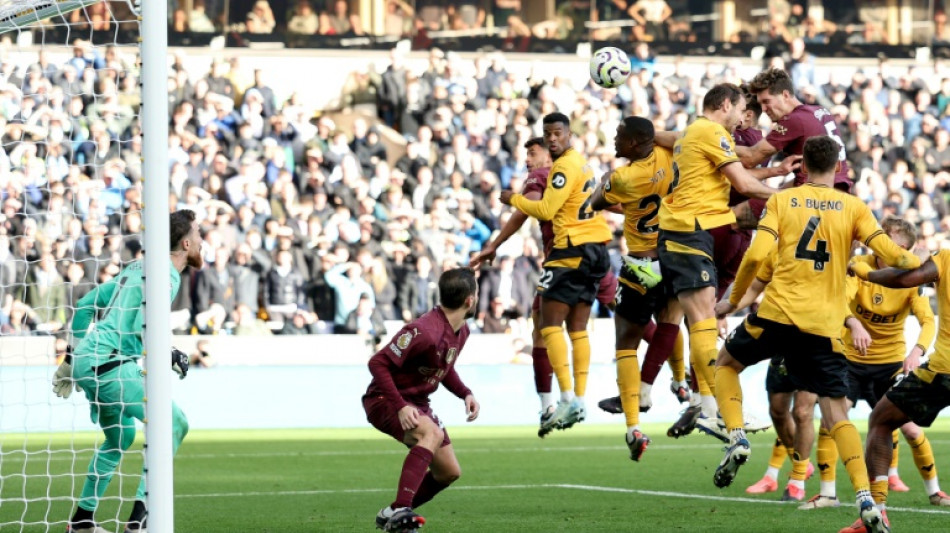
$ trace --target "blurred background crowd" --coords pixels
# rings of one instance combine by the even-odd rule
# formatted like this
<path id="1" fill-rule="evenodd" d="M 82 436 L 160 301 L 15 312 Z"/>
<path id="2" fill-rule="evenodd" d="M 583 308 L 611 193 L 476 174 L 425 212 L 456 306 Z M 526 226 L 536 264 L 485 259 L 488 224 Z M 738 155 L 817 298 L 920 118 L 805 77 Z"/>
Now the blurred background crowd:
<path id="1" fill-rule="evenodd" d="M 588 158 L 598 176 L 622 163 L 613 159 L 613 135 L 619 120 L 629 114 L 651 117 L 659 130 L 681 130 L 695 118 L 706 89 L 722 81 L 738 83 L 767 65 L 789 69 L 801 101 L 826 106 L 836 118 L 854 174 L 855 192 L 879 215 L 896 214 L 914 222 L 921 232 L 919 247 L 937 251 L 950 229 L 950 72 L 942 61 L 899 67 L 882 58 L 844 78 L 837 69 L 819 69 L 805 37 L 792 35 L 757 65 L 713 59 L 694 76 L 683 57 L 658 61 L 647 42 L 629 46 L 634 73 L 617 91 L 573 84 L 566 78 L 514 74 L 501 51 L 463 56 L 433 47 L 422 68 L 411 67 L 402 51 L 392 49 L 385 69 L 350 72 L 341 102 L 371 112 L 342 115 L 306 108 L 296 96 L 311 79 L 292 89 L 271 87 L 267 68 L 247 71 L 238 57 L 214 59 L 205 71 L 186 67 L 183 53 L 169 66 L 169 192 L 172 209 L 194 209 L 201 223 L 206 269 L 183 274 L 182 289 L 173 303 L 173 324 L 178 334 L 262 334 L 360 333 L 372 344 L 385 335 L 385 321 L 411 320 L 437 303 L 437 278 L 442 269 L 466 264 L 507 220 L 509 210 L 498 201 L 499 190 L 520 188 L 526 172 L 524 143 L 541 133 L 541 116 L 557 110 L 571 116 L 575 147 Z M 139 80 L 135 50 L 75 41 L 68 61 L 53 61 L 45 54 L 0 54 L 0 335 L 65 334 L 75 303 L 96 285 L 114 277 L 123 265 L 141 256 L 142 178 Z M 540 266 L 540 235 L 532 222 L 500 248 L 494 266 L 482 271 L 477 328 L 484 333 L 523 332 Z M 611 217 L 614 261 L 622 252 L 622 219 Z"/>

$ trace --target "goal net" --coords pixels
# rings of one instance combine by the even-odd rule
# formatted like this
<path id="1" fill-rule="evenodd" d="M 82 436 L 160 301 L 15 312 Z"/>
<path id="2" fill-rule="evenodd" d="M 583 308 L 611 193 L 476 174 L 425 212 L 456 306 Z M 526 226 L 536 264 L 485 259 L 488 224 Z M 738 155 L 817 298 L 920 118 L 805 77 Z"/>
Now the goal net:
<path id="1" fill-rule="evenodd" d="M 139 45 L 139 1 L 41 0 L 0 0 L 0 225 L 0 531 L 62 531 L 76 507 L 93 452 L 103 444 L 103 432 L 91 421 L 89 401 L 77 390 L 66 400 L 53 395 L 51 380 L 71 339 L 70 325 L 78 300 L 98 284 L 115 276 L 122 267 L 142 255 L 142 141 Z M 144 461 L 142 431 L 125 454 L 96 512 L 96 520 L 109 531 L 122 531 L 136 492 Z"/>

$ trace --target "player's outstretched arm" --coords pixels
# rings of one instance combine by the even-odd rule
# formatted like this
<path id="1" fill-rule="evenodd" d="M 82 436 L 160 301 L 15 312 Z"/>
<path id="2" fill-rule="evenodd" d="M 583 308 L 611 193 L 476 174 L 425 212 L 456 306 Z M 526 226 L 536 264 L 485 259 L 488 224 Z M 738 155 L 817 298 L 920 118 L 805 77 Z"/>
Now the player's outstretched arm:
<path id="1" fill-rule="evenodd" d="M 505 225 L 499 230 L 499 234 L 490 242 L 483 247 L 481 251 L 472 256 L 469 265 L 473 269 L 478 270 L 482 263 L 486 263 L 491 264 L 495 258 L 497 248 L 504 243 L 521 228 L 528 219 L 527 215 L 519 210 L 514 210 Z M 533 191 L 523 195 L 530 200 L 536 200 L 541 198 L 540 193 Z"/>
<path id="2" fill-rule="evenodd" d="M 743 166 L 750 169 L 756 167 L 771 158 L 778 150 L 765 139 L 762 139 L 752 147 L 740 146 L 736 146 L 736 152 Z"/>
<path id="3" fill-rule="evenodd" d="M 863 272 L 860 263 L 852 265 L 852 271 L 858 277 L 882 286 L 894 288 L 910 288 L 938 281 L 939 273 L 936 264 L 933 260 L 928 260 L 921 266 L 912 270 L 906 270 L 891 268 Z"/>
<path id="4" fill-rule="evenodd" d="M 780 176 L 784 176 L 799 169 L 801 165 L 802 156 L 796 155 L 791 155 L 783 160 L 779 165 L 766 167 L 747 168 L 746 171 L 753 177 L 758 180 L 762 180 Z"/>
<path id="5" fill-rule="evenodd" d="M 532 200 L 521 194 L 512 194 L 508 191 L 503 191 L 500 198 L 503 203 L 514 207 L 528 215 L 543 221 L 551 221 L 569 197 L 574 185 L 567 176 L 568 172 L 576 172 L 556 163 L 549 174 L 548 179 L 548 185 L 543 196 L 540 200 Z M 584 179 L 578 176 L 573 179 Z"/>
<path id="6" fill-rule="evenodd" d="M 737 161 L 733 161 L 722 166 L 721 171 L 729 180 L 738 192 L 745 196 L 756 198 L 767 198 L 779 191 L 763 184 Z M 778 172 L 772 169 L 782 168 L 781 167 L 770 167 L 766 169 L 759 169 L 769 172 Z M 784 175 L 776 173 L 773 175 Z"/>

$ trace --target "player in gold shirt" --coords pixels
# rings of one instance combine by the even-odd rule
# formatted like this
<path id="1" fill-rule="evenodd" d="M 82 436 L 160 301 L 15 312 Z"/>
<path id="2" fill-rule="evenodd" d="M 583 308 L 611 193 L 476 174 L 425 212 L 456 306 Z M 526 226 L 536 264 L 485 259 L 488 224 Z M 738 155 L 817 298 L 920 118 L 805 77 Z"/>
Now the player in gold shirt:
<path id="1" fill-rule="evenodd" d="M 890 269 L 874 270 L 871 264 L 856 262 L 849 269 L 858 277 L 875 284 L 893 288 L 909 288 L 932 283 L 936 284 L 938 299 L 938 329 L 934 351 L 927 362 L 923 363 L 885 393 L 875 406 L 870 416 L 866 447 L 868 472 L 871 477 L 871 491 L 875 501 L 882 509 L 886 504 L 888 493 L 888 469 L 891 462 L 892 448 L 892 431 L 911 421 L 920 426 L 929 427 L 942 409 L 950 405 L 950 291 L 943 283 L 950 278 L 950 250 L 941 250 L 916 269 L 908 271 Z M 846 528 L 840 531 L 850 532 L 856 530 Z"/>
<path id="2" fill-rule="evenodd" d="M 714 483 L 721 488 L 731 484 L 739 467 L 746 462 L 750 454 L 750 446 L 743 429 L 742 396 L 739 374 L 745 367 L 775 355 L 783 356 L 788 374 L 804 389 L 817 394 L 822 417 L 826 419 L 856 492 L 862 522 L 870 532 L 887 531 L 883 516 L 872 500 L 859 434 L 847 416 L 847 361 L 844 356 L 841 329 L 848 314 L 845 298 L 845 279 L 852 240 L 860 240 L 890 265 L 906 268 L 919 266 L 919 258 L 895 244 L 881 229 L 870 210 L 862 201 L 833 188 L 833 181 L 841 146 L 828 136 L 818 136 L 806 141 L 802 165 L 810 182 L 800 187 L 785 190 L 769 198 L 756 235 L 741 264 L 728 307 L 734 308 L 750 284 L 760 264 L 774 248 L 776 255 L 774 272 L 759 309 L 730 334 L 717 360 L 715 373 L 717 402 L 730 435 L 730 444 L 714 476 Z"/>
<path id="3" fill-rule="evenodd" d="M 745 169 L 739 161 L 731 132 L 740 121 L 745 108 L 745 98 L 740 88 L 731 84 L 718 84 L 703 97 L 703 116 L 692 123 L 674 145 L 674 192 L 663 199 L 659 213 L 658 251 L 664 282 L 678 301 L 681 315 L 685 314 L 689 324 L 690 355 L 694 370 L 702 375 L 708 384 L 714 384 L 712 365 L 717 353 L 716 342 L 718 334 L 714 310 L 716 290 L 718 284 L 714 258 L 714 239 L 708 230 L 737 222 L 729 205 L 730 185 L 747 197 L 766 198 L 777 191 L 762 184 L 758 179 L 787 174 L 797 167 L 797 158 L 787 158 L 780 167 Z M 658 144 L 667 145 L 674 134 L 658 139 Z M 715 417 L 716 412 L 703 412 L 707 417 Z"/>
<path id="4" fill-rule="evenodd" d="M 849 276 L 847 283 L 851 314 L 859 320 L 870 334 L 871 342 L 863 354 L 848 344 L 849 333 L 845 332 L 849 385 L 848 402 L 852 406 L 863 398 L 872 408 L 895 382 L 920 365 L 920 358 L 932 343 L 935 330 L 934 318 L 927 298 L 920 295 L 917 288 L 898 289 L 888 288 Z M 938 506 L 950 505 L 950 499 L 940 488 L 931 445 L 919 426 L 909 421 L 900 428 L 911 447 L 915 463 L 924 481 L 931 503 Z M 835 468 L 827 468 L 837 462 L 837 450 L 824 423 L 819 434 L 818 465 L 825 465 L 821 470 L 821 492 L 800 508 L 809 509 L 838 505 L 835 495 Z M 893 241 L 905 249 L 911 249 L 917 241 L 916 229 L 909 222 L 890 216 L 882 221 L 882 228 Z M 904 337 L 904 323 L 910 311 L 914 313 L 921 327 L 916 343 L 905 358 L 907 347 Z M 893 459 L 889 468 L 887 481 L 890 490 L 908 490 L 896 475 L 896 463 Z M 852 258 L 852 264 L 865 264 L 875 268 L 884 267 L 883 262 L 873 255 Z M 894 450 L 896 446 L 897 431 L 893 431 Z M 864 527 L 855 522 L 854 528 Z"/>
<path id="5" fill-rule="evenodd" d="M 654 128 L 652 122 L 640 117 L 627 117 L 618 125 L 615 140 L 616 156 L 628 159 L 630 163 L 608 174 L 605 184 L 595 192 L 592 203 L 594 209 L 601 210 L 617 204 L 622 206 L 625 218 L 624 235 L 628 257 L 624 260 L 639 267 L 650 269 L 649 263 L 657 262 L 657 213 L 661 200 L 671 192 L 673 187 L 672 150 L 654 146 Z M 670 349 L 679 331 L 679 323 L 667 323 L 667 305 L 669 300 L 663 287 L 650 279 L 649 272 L 644 276 L 638 275 L 636 270 L 626 267 L 621 270 L 615 304 L 615 323 L 617 378 L 622 406 L 627 425 L 626 440 L 632 460 L 639 461 L 651 440 L 639 429 L 641 375 L 637 357 L 637 349 L 643 337 L 645 327 L 655 315 L 658 324 L 651 348 L 667 330 L 671 330 Z"/>
<path id="6" fill-rule="evenodd" d="M 518 209 L 528 215 L 543 221 L 553 220 L 554 248 L 545 259 L 537 290 L 541 297 L 540 313 L 541 333 L 562 394 L 552 418 L 542 424 L 541 430 L 553 428 L 566 429 L 586 418 L 585 396 L 590 362 L 590 344 L 586 328 L 592 303 L 596 297 L 600 282 L 610 268 L 606 245 L 611 239 L 611 232 L 603 215 L 591 209 L 591 200 L 597 182 L 585 158 L 571 147 L 570 119 L 560 113 L 550 113 L 543 118 L 544 139 L 554 162 L 548 177 L 548 185 L 541 200 L 531 200 L 507 190 L 501 193 L 501 201 Z M 573 383 L 562 326 L 566 322 L 573 351 Z"/>

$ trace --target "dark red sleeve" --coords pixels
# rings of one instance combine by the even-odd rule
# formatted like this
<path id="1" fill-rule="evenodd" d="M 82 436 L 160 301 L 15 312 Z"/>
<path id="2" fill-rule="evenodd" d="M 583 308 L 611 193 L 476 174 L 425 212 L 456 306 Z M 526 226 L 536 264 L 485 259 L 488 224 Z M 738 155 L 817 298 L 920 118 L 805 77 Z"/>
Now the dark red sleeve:
<path id="1" fill-rule="evenodd" d="M 792 143 L 801 136 L 798 119 L 793 112 L 784 119 L 773 124 L 766 138 L 769 144 L 777 150 L 781 151 L 788 145 Z"/>
<path id="2" fill-rule="evenodd" d="M 397 410 L 409 404 L 403 398 L 399 392 L 392 377 L 392 372 L 396 367 L 382 351 L 376 353 L 369 361 L 368 366 L 376 386 L 386 399 L 395 406 Z"/>
<path id="3" fill-rule="evenodd" d="M 531 192 L 539 192 L 543 195 L 547 185 L 547 176 L 549 172 L 548 168 L 534 169 L 526 179 L 521 194 L 525 195 Z"/>
<path id="4" fill-rule="evenodd" d="M 453 366 L 446 375 L 442 382 L 446 389 L 448 390 L 460 399 L 464 399 L 473 392 L 463 383 L 454 366 Z"/>
<path id="5" fill-rule="evenodd" d="M 385 357 L 396 367 L 402 367 L 405 361 L 409 359 L 428 345 L 424 335 L 422 335 L 416 323 L 414 322 L 406 325 L 391 339 L 389 343 L 377 352 L 376 356 L 381 356 Z"/>

